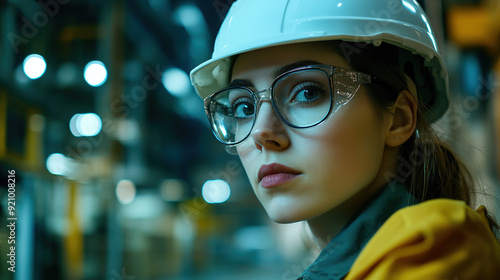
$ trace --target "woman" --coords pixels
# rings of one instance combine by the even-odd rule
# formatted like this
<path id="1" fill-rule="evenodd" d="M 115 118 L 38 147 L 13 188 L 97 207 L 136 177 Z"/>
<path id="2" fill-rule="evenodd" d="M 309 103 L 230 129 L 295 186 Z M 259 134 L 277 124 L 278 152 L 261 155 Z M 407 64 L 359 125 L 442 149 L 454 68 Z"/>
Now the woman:
<path id="1" fill-rule="evenodd" d="M 416 2 L 404 0 L 393 1 L 371 0 L 345 1 L 321 0 L 240 0 L 234 3 L 218 34 L 212 59 L 192 70 L 191 78 L 197 92 L 205 101 L 205 106 L 215 137 L 240 157 L 254 191 L 271 219 L 279 223 L 307 221 L 316 240 L 323 250 L 317 259 L 302 275 L 300 279 L 496 279 L 500 274 L 500 246 L 493 233 L 494 223 L 488 216 L 484 207 L 473 210 L 469 206 L 472 202 L 472 183 L 468 171 L 447 146 L 434 135 L 429 124 L 442 116 L 448 105 L 447 73 L 426 16 Z"/>

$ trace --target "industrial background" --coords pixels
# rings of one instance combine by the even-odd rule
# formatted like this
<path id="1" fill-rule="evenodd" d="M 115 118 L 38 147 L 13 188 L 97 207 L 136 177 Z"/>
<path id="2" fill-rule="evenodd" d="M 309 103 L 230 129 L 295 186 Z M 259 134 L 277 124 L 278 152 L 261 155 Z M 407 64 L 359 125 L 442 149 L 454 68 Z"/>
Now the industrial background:
<path id="1" fill-rule="evenodd" d="M 0 0 L 0 279 L 106 279 L 111 280 L 182 279 L 295 279 L 314 259 L 317 253 L 308 238 L 307 228 L 303 224 L 277 225 L 270 221 L 254 196 L 237 157 L 227 154 L 211 133 L 200 101 L 189 84 L 188 72 L 210 56 L 217 31 L 233 0 Z M 451 107 L 436 127 L 466 160 L 481 186 L 480 193 L 489 192 L 494 196 L 480 196 L 478 203 L 485 204 L 500 218 L 499 198 L 500 150 L 500 0 L 421 0 L 421 4 L 428 13 L 449 70 L 452 99 Z M 15 238 L 15 273 L 10 271 L 12 257 L 11 238 Z M 15 231 L 7 226 L 15 220 Z M 15 201 L 15 208 L 9 208 L 9 201 Z"/>

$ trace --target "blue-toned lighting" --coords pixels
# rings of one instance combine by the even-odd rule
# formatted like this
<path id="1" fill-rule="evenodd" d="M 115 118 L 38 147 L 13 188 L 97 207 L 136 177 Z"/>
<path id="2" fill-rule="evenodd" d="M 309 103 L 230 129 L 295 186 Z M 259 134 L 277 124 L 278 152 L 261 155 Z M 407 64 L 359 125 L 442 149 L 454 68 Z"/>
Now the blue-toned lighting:
<path id="1" fill-rule="evenodd" d="M 189 27 L 197 27 L 201 24 L 203 24 L 203 19 L 204 21 L 203 15 L 199 8 L 195 6 L 190 4 L 180 6 L 175 12 L 174 15 L 174 20 L 183 25 Z"/>
<path id="2" fill-rule="evenodd" d="M 425 24 L 426 24 L 428 31 L 428 32 L 432 32 L 432 29 L 429 22 L 427 18 L 423 13 L 421 16 L 421 17 Z"/>
<path id="3" fill-rule="evenodd" d="M 222 127 L 216 127 L 214 128 L 219 129 L 220 132 L 226 139 L 228 135 L 228 133 L 224 126 L 220 126 Z"/>
<path id="4" fill-rule="evenodd" d="M 184 185 L 183 181 L 176 179 L 168 179 L 164 181 L 163 181 L 161 185 L 161 193 L 164 200 L 169 201 L 179 201 L 183 198 L 184 194 L 185 185 Z"/>
<path id="5" fill-rule="evenodd" d="M 204 200 L 208 203 L 222 203 L 228 200 L 230 196 L 230 187 L 228 183 L 222 180 L 210 180 L 205 182 L 202 188 L 202 195 Z"/>
<path id="6" fill-rule="evenodd" d="M 37 79 L 41 77 L 44 73 L 46 69 L 46 64 L 45 60 L 41 55 L 35 54 L 31 54 L 26 57 L 23 63 L 23 68 L 25 75 L 31 79 Z"/>
<path id="7" fill-rule="evenodd" d="M 163 73 L 162 78 L 162 82 L 168 92 L 177 97 L 181 97 L 185 96 L 190 93 L 191 87 L 190 80 L 188 74 L 184 71 L 178 68 L 173 67 L 168 69 Z"/>
<path id="8" fill-rule="evenodd" d="M 413 13 L 417 13 L 417 12 L 414 6 L 406 1 L 403 0 L 402 2 L 405 7 Z"/>
<path id="9" fill-rule="evenodd" d="M 60 153 L 54 153 L 49 156 L 46 161 L 46 167 L 48 171 L 52 174 L 57 175 L 68 175 L 70 168 L 70 163 L 67 157 Z"/>
<path id="10" fill-rule="evenodd" d="M 168 209 L 165 204 L 161 197 L 156 194 L 146 192 L 144 190 L 135 192 L 128 194 L 128 200 L 120 200 L 121 204 L 126 204 L 126 206 L 120 208 L 121 217 L 125 219 L 130 219 L 141 220 L 152 219 L 160 217 L 168 211 Z M 149 229 L 154 230 L 154 226 L 151 226 L 152 223 L 146 223 L 149 225 L 145 225 L 143 229 L 148 231 Z M 127 203 L 123 203 L 130 199 L 133 193 L 133 199 Z"/>
<path id="11" fill-rule="evenodd" d="M 70 130 L 72 134 L 76 137 L 91 137 L 96 135 L 100 132 L 102 127 L 102 123 L 101 118 L 97 115 L 93 113 L 87 113 L 85 114 L 76 114 L 71 118 L 70 123 Z"/>
<path id="12" fill-rule="evenodd" d="M 105 65 L 100 61 L 95 60 L 90 62 L 85 66 L 84 71 L 84 78 L 86 82 L 90 85 L 94 87 L 97 87 L 103 84 L 107 79 L 107 71 Z"/>
<path id="13" fill-rule="evenodd" d="M 430 33 L 432 33 L 432 29 L 429 22 L 427 18 L 423 13 L 421 16 L 421 17 L 424 22 L 426 25 L 428 30 L 426 30 Z M 432 42 L 435 50 L 439 49 L 438 48 L 437 44 L 435 40 L 434 36 L 430 36 Z"/>
<path id="14" fill-rule="evenodd" d="M 461 67 L 463 75 L 462 79 L 465 90 L 468 95 L 473 95 L 480 86 L 478 77 L 481 77 L 482 73 L 481 66 L 479 59 L 477 55 L 470 53 L 466 53 L 463 58 L 463 67 Z"/>

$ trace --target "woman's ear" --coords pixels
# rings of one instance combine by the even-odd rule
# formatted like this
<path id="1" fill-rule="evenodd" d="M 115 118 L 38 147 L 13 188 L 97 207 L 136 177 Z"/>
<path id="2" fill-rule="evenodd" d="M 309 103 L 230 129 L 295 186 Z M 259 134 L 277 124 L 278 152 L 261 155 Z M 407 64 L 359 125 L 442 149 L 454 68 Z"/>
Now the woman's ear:
<path id="1" fill-rule="evenodd" d="M 396 147 L 401 145 L 409 139 L 414 132 L 416 127 L 417 117 L 417 102 L 415 97 L 408 91 L 404 89 L 399 95 L 395 103 L 389 108 L 392 114 L 391 117 L 391 121 L 389 124 L 389 128 L 386 135 L 386 145 L 392 147 Z"/>

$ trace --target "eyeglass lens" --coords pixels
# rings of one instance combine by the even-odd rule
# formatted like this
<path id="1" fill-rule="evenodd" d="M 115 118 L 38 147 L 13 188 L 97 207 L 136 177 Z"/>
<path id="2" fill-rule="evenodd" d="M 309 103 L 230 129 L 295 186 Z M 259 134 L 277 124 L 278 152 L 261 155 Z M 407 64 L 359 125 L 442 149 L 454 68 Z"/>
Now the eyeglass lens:
<path id="1" fill-rule="evenodd" d="M 290 72 L 274 82 L 272 89 L 273 105 L 277 112 L 279 117 L 289 125 L 293 127 L 307 127 L 312 126 L 324 120 L 330 112 L 331 106 L 331 90 L 329 78 L 329 73 L 320 69 L 312 68 Z M 237 143 L 242 141 L 250 134 L 254 124 L 260 100 L 248 89 L 240 87 L 236 87 L 223 90 L 213 96 L 209 105 L 209 113 L 211 117 L 213 129 L 217 137 L 223 142 L 229 144 Z"/>

